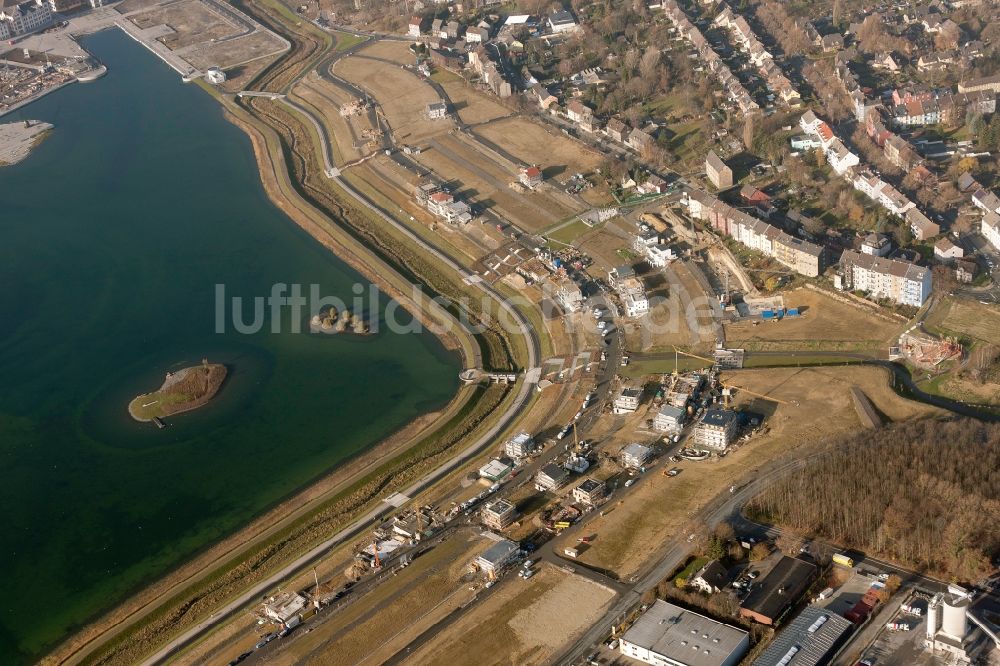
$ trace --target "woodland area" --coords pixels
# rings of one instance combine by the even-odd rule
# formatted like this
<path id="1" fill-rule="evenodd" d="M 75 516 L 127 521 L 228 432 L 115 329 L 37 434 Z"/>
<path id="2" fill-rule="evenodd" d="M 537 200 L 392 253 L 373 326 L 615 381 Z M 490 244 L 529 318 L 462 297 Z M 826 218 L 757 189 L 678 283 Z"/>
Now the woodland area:
<path id="1" fill-rule="evenodd" d="M 973 581 L 991 573 L 1000 554 L 1000 425 L 966 419 L 949 421 L 920 421 L 851 436 L 833 443 L 833 451 L 760 494 L 746 506 L 749 515 L 802 533 L 863 551 L 874 556 L 892 559 L 916 570 L 963 582 Z"/>

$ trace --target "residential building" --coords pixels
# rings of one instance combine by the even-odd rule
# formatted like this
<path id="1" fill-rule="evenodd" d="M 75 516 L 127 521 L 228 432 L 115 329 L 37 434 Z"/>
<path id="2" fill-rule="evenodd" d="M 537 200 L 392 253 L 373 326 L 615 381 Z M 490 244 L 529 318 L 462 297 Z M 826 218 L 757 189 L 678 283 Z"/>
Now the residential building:
<path id="1" fill-rule="evenodd" d="M 834 138 L 824 149 L 824 153 L 828 162 L 833 170 L 839 175 L 845 174 L 850 167 L 857 166 L 860 162 L 860 158 L 846 147 L 840 139 Z"/>
<path id="2" fill-rule="evenodd" d="M 949 261 L 962 258 L 964 255 L 964 250 L 959 246 L 952 242 L 948 237 L 944 237 L 936 242 L 934 246 L 934 256 L 938 259 L 944 261 Z"/>
<path id="3" fill-rule="evenodd" d="M 637 279 L 633 281 L 639 286 L 624 290 L 622 297 L 622 303 L 624 307 L 626 316 L 632 318 L 641 316 L 649 311 L 649 302 L 644 290 Z"/>
<path id="4" fill-rule="evenodd" d="M 957 281 L 961 283 L 966 284 L 973 282 L 978 272 L 978 267 L 975 261 L 963 259 L 960 259 L 955 261 L 955 276 Z"/>
<path id="5" fill-rule="evenodd" d="M 624 447 L 621 452 L 621 460 L 623 467 L 631 469 L 639 469 L 643 467 L 650 458 L 652 454 L 652 450 L 647 446 L 637 443 L 631 443 Z"/>
<path id="6" fill-rule="evenodd" d="M 863 254 L 879 257 L 887 256 L 891 252 L 892 244 L 888 236 L 877 233 L 870 233 L 864 239 L 861 246 L 861 250 Z"/>
<path id="7" fill-rule="evenodd" d="M 564 467 L 551 463 L 542 467 L 535 477 L 535 487 L 540 491 L 555 491 L 562 487 L 567 481 L 569 477 L 569 473 Z"/>
<path id="8" fill-rule="evenodd" d="M 696 190 L 688 193 L 687 206 L 691 217 L 708 222 L 714 229 L 733 238 L 744 245 L 776 259 L 785 265 L 804 275 L 812 277 L 818 276 L 825 269 L 824 254 L 822 246 L 798 239 L 765 222 L 726 204 L 713 195 Z"/>
<path id="9" fill-rule="evenodd" d="M 740 615 L 766 625 L 773 625 L 793 606 L 806 590 L 817 574 L 816 565 L 797 558 L 783 556 L 776 565 L 764 576 L 753 583 L 749 592 L 741 604 Z"/>
<path id="10" fill-rule="evenodd" d="M 520 432 L 506 441 L 504 445 L 504 450 L 506 455 L 515 459 L 519 459 L 527 457 L 533 454 L 536 449 L 536 443 L 533 437 L 527 432 Z"/>
<path id="11" fill-rule="evenodd" d="M 555 12 L 548 18 L 549 27 L 552 32 L 558 34 L 577 30 L 578 26 L 572 13 L 564 10 Z"/>
<path id="12" fill-rule="evenodd" d="M 753 666 L 822 666 L 829 663 L 849 636 L 853 627 L 852 623 L 840 615 L 816 606 L 808 606 L 777 635 L 765 651 L 753 662 Z"/>
<path id="13" fill-rule="evenodd" d="M 559 280 L 556 284 L 555 298 L 559 305 L 569 312 L 578 312 L 583 306 L 585 299 L 582 290 L 576 282 L 566 277 Z"/>
<path id="14" fill-rule="evenodd" d="M 645 250 L 646 256 L 651 266 L 657 268 L 662 268 L 667 266 L 669 262 L 677 258 L 677 256 L 672 248 L 659 244 L 654 245 L 646 245 Z"/>
<path id="15" fill-rule="evenodd" d="M 907 209 L 904 218 L 909 226 L 911 232 L 916 240 L 924 240 L 940 234 L 940 226 L 932 221 L 923 213 L 918 209 L 914 207 Z"/>
<path id="16" fill-rule="evenodd" d="M 1000 213 L 1000 198 L 991 191 L 980 189 L 973 193 L 972 198 L 972 203 L 977 207 L 988 213 Z"/>
<path id="17" fill-rule="evenodd" d="M 426 114 L 429 119 L 441 119 L 447 117 L 447 104 L 442 101 L 428 103 L 426 110 Z"/>
<path id="18" fill-rule="evenodd" d="M 542 170 L 536 166 L 530 166 L 520 168 L 519 179 L 521 184 L 530 189 L 534 189 L 540 186 L 543 180 Z"/>
<path id="19" fill-rule="evenodd" d="M 707 155 L 705 165 L 706 175 L 711 183 L 718 189 L 724 189 L 733 186 L 733 172 L 712 149 Z"/>
<path id="20" fill-rule="evenodd" d="M 623 388 L 620 394 L 613 400 L 613 413 L 618 414 L 631 413 L 635 412 L 638 408 L 642 392 L 636 388 Z"/>
<path id="21" fill-rule="evenodd" d="M 514 505 L 509 501 L 505 499 L 499 499 L 484 506 L 481 512 L 481 521 L 483 525 L 495 530 L 504 530 L 514 522 L 518 514 Z"/>
<path id="22" fill-rule="evenodd" d="M 721 592 L 728 582 L 728 573 L 726 568 L 717 560 L 711 560 L 702 567 L 692 578 L 687 581 L 688 586 L 706 594 L 712 594 Z"/>
<path id="23" fill-rule="evenodd" d="M 932 278 L 930 269 L 907 262 L 845 250 L 840 261 L 842 277 L 841 289 L 867 292 L 872 298 L 889 300 L 901 304 L 920 307 L 931 294 Z"/>
<path id="24" fill-rule="evenodd" d="M 661 432 L 678 433 L 681 431 L 686 413 L 684 409 L 668 404 L 664 404 L 658 411 L 653 421 L 653 425 L 654 429 Z"/>
<path id="25" fill-rule="evenodd" d="M 0 5 L 0 26 L 5 26 L 1 30 L 5 30 L 9 37 L 15 37 L 32 33 L 48 27 L 53 23 L 52 9 L 49 3 L 42 0 L 29 0 L 22 2 L 13 2 L 9 0 L 4 0 Z"/>
<path id="26" fill-rule="evenodd" d="M 572 493 L 574 501 L 589 506 L 595 506 L 601 502 L 606 495 L 606 484 L 602 481 L 588 478 L 583 480 L 580 484 L 573 489 Z"/>
<path id="27" fill-rule="evenodd" d="M 750 644 L 748 632 L 701 615 L 662 600 L 656 600 L 631 626 L 621 637 L 619 647 L 622 654 L 637 660 L 657 666 L 736 666 L 749 650 Z"/>
<path id="28" fill-rule="evenodd" d="M 738 415 L 735 411 L 726 409 L 710 409 L 704 415 L 702 419 L 695 427 L 693 433 L 694 443 L 699 446 L 709 447 L 718 450 L 725 450 L 731 443 L 735 437 L 738 427 Z"/>
<path id="29" fill-rule="evenodd" d="M 593 111 L 577 99 L 573 99 L 567 104 L 566 113 L 568 119 L 573 122 L 578 123 L 585 117 L 592 116 Z"/>
<path id="30" fill-rule="evenodd" d="M 821 40 L 821 46 L 824 52 L 842 50 L 844 46 L 844 41 L 842 35 L 836 34 L 830 34 L 822 37 Z"/>
<path id="31" fill-rule="evenodd" d="M 967 80 L 958 84 L 957 89 L 959 93 L 963 93 L 985 91 L 989 91 L 1000 95 L 1000 74 L 996 74 L 991 76 Z"/>
<path id="32" fill-rule="evenodd" d="M 418 16 L 412 16 L 409 22 L 408 29 L 408 35 L 415 38 L 420 37 L 422 29 L 422 18 Z"/>
<path id="33" fill-rule="evenodd" d="M 549 109 L 554 103 L 558 102 L 558 98 L 554 95 L 550 93 L 548 89 L 543 86 L 539 83 L 537 83 L 532 87 L 532 91 L 535 95 L 541 108 L 545 110 Z"/>
<path id="34" fill-rule="evenodd" d="M 518 543 L 505 539 L 500 539 L 484 551 L 475 561 L 475 566 L 488 576 L 493 577 L 515 562 L 521 552 Z"/>
<path id="35" fill-rule="evenodd" d="M 605 131 L 609 138 L 618 142 L 624 143 L 628 137 L 629 129 L 627 125 L 623 121 L 618 118 L 611 118 L 606 125 Z"/>
<path id="36" fill-rule="evenodd" d="M 995 250 L 1000 250 L 1000 213 L 994 212 L 987 212 L 984 216 L 981 223 L 981 232 L 984 237 Z"/>
<path id="37" fill-rule="evenodd" d="M 479 476 L 484 479 L 494 482 L 499 482 L 508 476 L 514 467 L 507 462 L 497 459 L 492 459 L 479 469 Z"/>

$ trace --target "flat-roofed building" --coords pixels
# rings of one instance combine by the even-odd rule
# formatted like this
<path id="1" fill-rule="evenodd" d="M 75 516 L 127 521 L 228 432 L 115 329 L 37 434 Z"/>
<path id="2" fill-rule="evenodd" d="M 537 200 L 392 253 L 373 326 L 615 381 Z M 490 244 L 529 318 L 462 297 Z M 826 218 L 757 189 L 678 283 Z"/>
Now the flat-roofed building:
<path id="1" fill-rule="evenodd" d="M 705 414 L 701 421 L 695 428 L 693 434 L 695 444 L 719 450 L 725 450 L 735 437 L 738 425 L 738 414 L 734 411 L 726 409 L 710 409 Z"/>
<path id="2" fill-rule="evenodd" d="M 622 465 L 627 468 L 636 469 L 643 467 L 650 458 L 652 454 L 652 450 L 648 447 L 639 443 L 631 443 L 622 449 L 621 456 Z"/>
<path id="3" fill-rule="evenodd" d="M 499 499 L 483 507 L 481 514 L 481 522 L 486 526 L 496 530 L 502 530 L 512 524 L 518 515 L 515 507 L 512 503 L 505 499 Z"/>
<path id="4" fill-rule="evenodd" d="M 533 437 L 528 432 L 521 432 L 507 440 L 504 447 L 506 455 L 512 458 L 523 458 L 531 455 L 536 450 L 536 444 Z"/>
<path id="5" fill-rule="evenodd" d="M 606 484 L 602 481 L 596 480 L 592 478 L 586 478 L 572 490 L 574 501 L 590 506 L 594 506 L 600 502 L 606 495 Z"/>
<path id="6" fill-rule="evenodd" d="M 511 464 L 497 459 L 493 459 L 479 469 L 479 476 L 490 481 L 498 482 L 504 478 L 512 471 L 513 467 Z"/>
<path id="7" fill-rule="evenodd" d="M 820 666 L 828 663 L 844 642 L 853 627 L 852 623 L 841 616 L 826 609 L 814 606 L 810 606 L 805 609 L 775 637 L 770 646 L 753 662 L 753 666 Z"/>
<path id="8" fill-rule="evenodd" d="M 773 625 L 789 609 L 793 606 L 806 590 L 816 575 L 817 567 L 813 564 L 800 559 L 783 556 L 770 572 L 753 583 L 749 593 L 740 606 L 740 615 L 766 625 Z"/>
<path id="9" fill-rule="evenodd" d="M 567 481 L 569 477 L 569 472 L 563 467 L 553 463 L 549 463 L 541 468 L 535 478 L 535 488 L 541 491 L 555 491 L 562 487 Z"/>
<path id="10" fill-rule="evenodd" d="M 489 576 L 494 576 L 515 561 L 520 551 L 518 544 L 512 541 L 505 539 L 501 539 L 488 548 L 475 560 L 475 564 L 478 568 Z"/>
<path id="11" fill-rule="evenodd" d="M 749 634 L 744 630 L 728 625 L 661 600 L 657 600 L 642 614 L 622 636 L 619 647 L 621 654 L 646 663 L 658 666 L 735 666 L 749 650 Z"/>
<path id="12" fill-rule="evenodd" d="M 661 432 L 678 433 L 681 431 L 684 419 L 686 413 L 684 409 L 670 404 L 664 404 L 659 410 L 654 418 L 653 423 L 654 429 Z"/>
<path id="13" fill-rule="evenodd" d="M 620 394 L 613 400 L 613 413 L 617 414 L 630 413 L 635 412 L 638 408 L 642 392 L 636 388 L 623 388 Z"/>

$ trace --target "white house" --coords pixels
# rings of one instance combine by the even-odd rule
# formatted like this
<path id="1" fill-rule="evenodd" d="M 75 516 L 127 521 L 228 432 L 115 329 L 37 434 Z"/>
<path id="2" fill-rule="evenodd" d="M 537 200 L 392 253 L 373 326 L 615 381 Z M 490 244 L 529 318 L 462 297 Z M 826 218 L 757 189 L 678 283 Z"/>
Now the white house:
<path id="1" fill-rule="evenodd" d="M 548 19 L 549 27 L 553 33 L 563 33 L 577 30 L 578 26 L 572 13 L 568 11 L 559 11 L 552 14 Z"/>
<path id="2" fill-rule="evenodd" d="M 1000 214 L 993 212 L 985 215 L 982 220 L 981 227 L 982 234 L 995 250 L 1000 250 Z"/>

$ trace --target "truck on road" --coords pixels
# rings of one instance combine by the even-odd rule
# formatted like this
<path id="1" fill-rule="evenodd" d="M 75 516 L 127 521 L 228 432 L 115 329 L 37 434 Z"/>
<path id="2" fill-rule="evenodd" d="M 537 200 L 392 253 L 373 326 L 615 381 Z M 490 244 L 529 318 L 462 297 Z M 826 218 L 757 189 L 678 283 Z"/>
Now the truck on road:
<path id="1" fill-rule="evenodd" d="M 832 562 L 839 565 L 850 568 L 854 567 L 855 563 L 853 559 L 847 555 L 842 553 L 837 553 L 832 556 Z"/>

